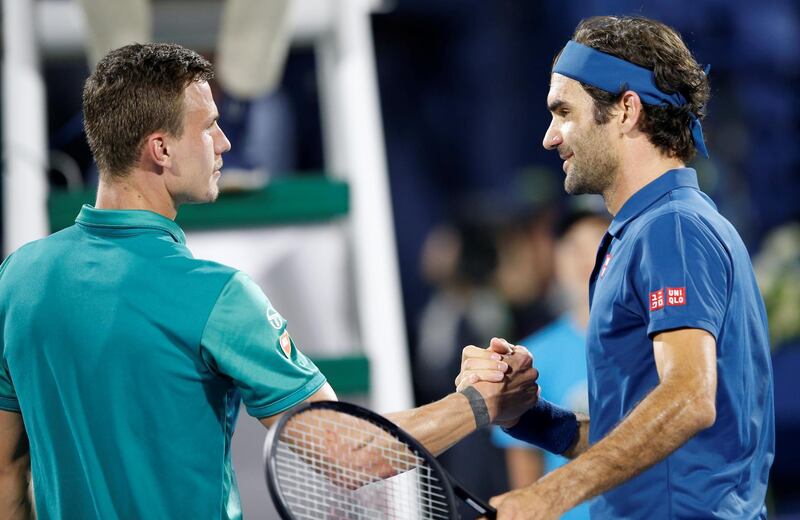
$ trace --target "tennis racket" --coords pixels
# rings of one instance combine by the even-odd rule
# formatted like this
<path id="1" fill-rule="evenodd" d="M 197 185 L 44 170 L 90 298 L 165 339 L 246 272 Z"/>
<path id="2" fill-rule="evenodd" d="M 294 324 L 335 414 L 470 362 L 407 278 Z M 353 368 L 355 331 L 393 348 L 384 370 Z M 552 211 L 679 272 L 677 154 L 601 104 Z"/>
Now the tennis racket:
<path id="1" fill-rule="evenodd" d="M 270 494 L 283 520 L 433 520 L 459 518 L 456 497 L 468 504 L 479 514 L 494 520 L 496 512 L 492 507 L 466 490 L 445 471 L 433 456 L 415 439 L 387 419 L 364 408 L 346 402 L 318 401 L 299 406 L 285 413 L 270 430 L 265 444 L 266 474 Z"/>

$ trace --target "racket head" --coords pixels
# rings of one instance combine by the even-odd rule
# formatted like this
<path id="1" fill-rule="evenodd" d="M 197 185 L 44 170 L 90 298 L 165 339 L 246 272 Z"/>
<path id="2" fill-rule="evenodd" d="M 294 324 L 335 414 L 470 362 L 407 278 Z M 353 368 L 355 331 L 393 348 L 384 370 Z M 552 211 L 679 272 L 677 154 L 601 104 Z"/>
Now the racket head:
<path id="1" fill-rule="evenodd" d="M 351 403 L 335 401 L 316 401 L 303 404 L 285 413 L 269 431 L 265 445 L 265 471 L 270 495 L 281 517 L 286 520 L 327 519 L 369 520 L 411 518 L 417 520 L 458 518 L 455 494 L 447 474 L 433 456 L 415 439 L 389 420 L 371 411 Z M 289 448 L 293 435 L 297 436 L 298 423 L 303 427 L 312 426 L 304 433 L 312 435 L 321 415 L 326 428 L 339 431 L 339 419 L 343 419 L 342 436 L 353 435 L 356 442 L 363 442 L 364 438 L 380 438 L 380 442 L 394 442 L 381 453 L 388 453 L 398 473 L 388 476 L 382 475 L 380 466 L 375 473 L 357 471 L 359 481 L 348 477 L 340 479 L 325 472 L 331 470 L 328 463 L 317 464 L 315 450 L 325 448 L 306 441 Z M 425 483 L 416 486 L 416 491 L 426 497 L 403 511 L 395 511 L 392 503 L 384 510 L 381 504 L 357 504 L 347 511 L 321 510 L 328 506 L 337 507 L 338 495 L 356 494 L 370 486 L 381 486 L 394 479 L 410 474 L 414 470 L 420 470 L 417 480 Z M 377 488 L 375 496 L 391 501 L 413 500 L 413 495 L 396 496 L 391 489 L 384 497 Z M 298 489 L 302 487 L 322 495 L 309 499 L 298 496 Z M 316 509 L 309 504 L 318 499 L 323 505 Z M 303 478 L 303 484 L 295 485 L 292 478 Z M 295 471 L 290 465 L 307 465 Z M 368 502 L 370 493 L 364 493 Z M 409 487 L 408 482 L 399 487 Z M 305 452 L 311 446 L 313 452 Z M 363 439 L 357 436 L 363 432 Z"/>

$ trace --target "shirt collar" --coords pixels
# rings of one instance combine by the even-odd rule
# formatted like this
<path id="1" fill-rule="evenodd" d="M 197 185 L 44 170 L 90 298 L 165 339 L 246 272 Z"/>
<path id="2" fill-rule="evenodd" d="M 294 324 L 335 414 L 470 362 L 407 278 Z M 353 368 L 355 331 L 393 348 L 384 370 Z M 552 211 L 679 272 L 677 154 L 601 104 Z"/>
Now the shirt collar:
<path id="1" fill-rule="evenodd" d="M 666 194 L 678 188 L 687 187 L 699 190 L 699 187 L 695 170 L 691 168 L 678 168 L 666 172 L 633 194 L 624 204 L 613 220 L 608 230 L 611 235 L 618 238 L 620 233 L 625 226 Z"/>
<path id="2" fill-rule="evenodd" d="M 124 229 L 153 229 L 167 232 L 177 243 L 186 244 L 186 239 L 183 230 L 173 221 L 157 213 L 146 210 L 132 210 L 98 209 L 88 204 L 83 205 L 75 222 L 82 225 L 93 227 Z"/>

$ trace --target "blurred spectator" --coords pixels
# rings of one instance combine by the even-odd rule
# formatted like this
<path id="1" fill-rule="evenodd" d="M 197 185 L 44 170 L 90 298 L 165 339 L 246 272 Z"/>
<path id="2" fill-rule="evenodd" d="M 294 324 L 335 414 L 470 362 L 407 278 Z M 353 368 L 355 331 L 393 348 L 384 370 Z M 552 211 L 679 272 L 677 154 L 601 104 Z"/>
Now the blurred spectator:
<path id="1" fill-rule="evenodd" d="M 428 402 L 438 398 L 444 392 L 452 391 L 453 379 L 460 369 L 460 349 L 467 344 L 485 344 L 493 336 L 501 335 L 509 330 L 510 320 L 507 307 L 491 285 L 497 266 L 497 252 L 493 230 L 487 225 L 462 222 L 455 225 L 440 225 L 431 232 L 425 242 L 421 262 L 423 277 L 433 286 L 433 293 L 429 301 L 422 309 L 419 327 L 419 346 L 416 358 L 416 381 L 420 383 L 416 393 L 418 402 Z"/>
<path id="2" fill-rule="evenodd" d="M 548 294 L 552 291 L 554 238 L 552 234 L 554 211 L 551 207 L 544 207 L 532 213 L 514 219 L 501 230 L 498 241 L 498 257 L 497 286 L 504 299 L 509 305 L 514 320 L 510 338 L 526 337 L 551 321 L 555 316 Z"/>
<path id="3" fill-rule="evenodd" d="M 610 222 L 608 217 L 586 210 L 568 213 L 557 225 L 554 259 L 559 295 L 566 310 L 557 320 L 521 342 L 531 350 L 540 375 L 539 382 L 543 397 L 561 406 L 588 414 L 588 397 L 585 352 L 585 335 L 589 314 L 587 283 L 594 265 L 597 248 Z M 567 460 L 560 456 L 545 452 L 509 436 L 496 427 L 492 434 L 495 445 L 506 449 L 505 453 L 510 487 L 514 489 L 527 486 L 548 472 L 564 464 Z M 561 517 L 573 520 L 589 518 L 588 504 L 583 504 Z"/>
<path id="4" fill-rule="evenodd" d="M 461 350 L 465 345 L 486 345 L 491 337 L 504 335 L 509 329 L 510 319 L 507 307 L 492 286 L 497 264 L 497 253 L 493 228 L 472 218 L 454 225 L 439 225 L 429 234 L 425 241 L 421 262 L 423 275 L 433 288 L 431 299 L 422 309 L 418 334 L 419 344 L 414 364 L 414 379 L 417 403 L 427 403 L 452 390 L 454 378 L 459 371 Z M 479 496 L 489 497 L 505 488 L 505 469 L 500 451 L 492 446 L 487 429 L 477 431 L 439 457 L 440 462 L 460 481 Z"/>
<path id="5" fill-rule="evenodd" d="M 800 222 L 796 221 L 784 225 L 776 229 L 765 238 L 762 250 L 754 259 L 754 268 L 765 303 L 769 321 L 770 339 L 773 350 L 777 350 L 786 344 L 800 339 L 800 276 Z"/>
<path id="6" fill-rule="evenodd" d="M 754 260 L 754 266 L 765 302 L 768 317 L 773 355 L 776 455 L 771 472 L 771 490 L 774 501 L 776 518 L 800 518 L 800 489 L 797 484 L 800 480 L 800 447 L 796 441 L 800 436 L 800 401 L 797 397 L 797 375 L 800 371 L 800 290 L 800 222 L 795 221 L 777 228 L 765 238 L 762 250 Z"/>

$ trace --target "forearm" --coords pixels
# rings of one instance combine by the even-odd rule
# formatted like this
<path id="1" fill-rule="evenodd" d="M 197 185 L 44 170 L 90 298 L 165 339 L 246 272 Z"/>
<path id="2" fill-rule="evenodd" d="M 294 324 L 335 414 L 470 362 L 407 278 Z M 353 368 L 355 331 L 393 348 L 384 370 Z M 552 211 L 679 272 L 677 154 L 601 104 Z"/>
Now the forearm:
<path id="1" fill-rule="evenodd" d="M 635 476 L 672 453 L 700 430 L 710 426 L 708 411 L 698 404 L 703 402 L 703 390 L 687 391 L 686 382 L 661 383 L 605 438 L 587 449 L 573 461 L 543 478 L 540 482 L 540 491 L 548 496 L 548 502 L 565 511 L 586 500 L 604 492 Z"/>
<path id="2" fill-rule="evenodd" d="M 386 417 L 414 437 L 434 455 L 438 455 L 474 431 L 476 427 L 474 415 L 466 397 L 459 393 L 453 393 L 436 402 L 414 409 L 387 414 Z"/>
<path id="3" fill-rule="evenodd" d="M 11 472 L 0 472 L 0 518 L 12 520 L 32 520 L 34 517 L 34 511 L 32 498 L 30 492 L 30 480 L 28 471 L 13 471 Z"/>
<path id="4" fill-rule="evenodd" d="M 589 431 L 590 423 L 589 416 L 581 413 L 576 413 L 578 424 L 577 434 L 573 445 L 566 451 L 562 455 L 567 458 L 573 459 L 579 456 L 589 449 Z"/>

